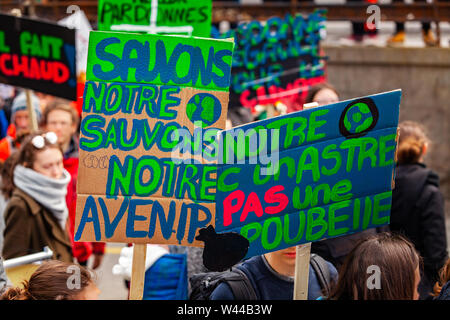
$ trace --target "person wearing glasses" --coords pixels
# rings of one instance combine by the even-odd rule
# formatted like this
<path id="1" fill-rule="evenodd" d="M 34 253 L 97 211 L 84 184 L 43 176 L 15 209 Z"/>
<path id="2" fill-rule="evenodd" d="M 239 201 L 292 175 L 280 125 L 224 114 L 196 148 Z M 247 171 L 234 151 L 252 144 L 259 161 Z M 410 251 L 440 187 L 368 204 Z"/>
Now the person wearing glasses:
<path id="1" fill-rule="evenodd" d="M 67 186 L 70 181 L 70 174 L 63 168 L 63 154 L 55 133 L 49 132 L 43 134 L 39 133 L 32 134 L 24 140 L 13 164 L 7 182 L 9 187 L 13 188 L 12 195 L 4 212 L 5 222 L 3 258 L 8 259 L 19 257 L 42 251 L 46 245 L 54 252 L 53 259 L 68 262 L 73 262 L 71 244 L 66 227 L 68 212 L 66 201 Z"/>

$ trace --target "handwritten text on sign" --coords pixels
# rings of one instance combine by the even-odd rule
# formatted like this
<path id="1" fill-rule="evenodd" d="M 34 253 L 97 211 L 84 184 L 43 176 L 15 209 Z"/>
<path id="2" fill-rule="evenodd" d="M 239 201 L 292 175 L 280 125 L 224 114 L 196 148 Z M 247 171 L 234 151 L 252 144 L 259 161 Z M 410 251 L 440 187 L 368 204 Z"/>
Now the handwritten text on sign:
<path id="1" fill-rule="evenodd" d="M 88 57 L 87 80 L 84 93 L 83 118 L 80 129 L 80 160 L 75 241 L 100 241 L 200 245 L 194 238 L 198 230 L 214 221 L 215 213 L 214 200 L 216 181 L 217 133 L 224 128 L 228 101 L 228 92 L 233 42 L 222 40 L 108 32 L 91 32 Z"/>
<path id="2" fill-rule="evenodd" d="M 217 30 L 213 29 L 213 35 L 218 38 L 234 38 L 236 45 L 233 57 L 233 65 L 230 92 L 230 106 L 240 106 L 253 107 L 257 105 L 274 104 L 278 101 L 282 101 L 291 110 L 300 110 L 303 103 L 308 93 L 309 87 L 317 83 L 324 82 L 325 65 L 320 52 L 320 31 L 324 28 L 325 16 L 323 11 L 318 10 L 308 16 L 287 14 L 284 18 L 272 17 L 264 24 L 258 21 L 239 24 L 236 29 L 230 30 L 223 34 L 219 34 Z"/>
<path id="3" fill-rule="evenodd" d="M 238 127 L 221 133 L 222 162 L 219 166 L 216 199 L 217 203 L 215 227 L 217 232 L 237 232 L 251 241 L 247 257 L 300 244 L 357 232 L 389 223 L 392 183 L 401 90 L 397 90 L 277 117 Z M 259 161 L 261 157 L 267 161 Z"/>
<path id="4" fill-rule="evenodd" d="M 110 31 L 117 31 L 142 32 L 154 34 L 179 34 L 191 36 L 210 37 L 211 29 L 212 0 L 99 0 L 99 8 L 98 12 L 99 30 Z"/>

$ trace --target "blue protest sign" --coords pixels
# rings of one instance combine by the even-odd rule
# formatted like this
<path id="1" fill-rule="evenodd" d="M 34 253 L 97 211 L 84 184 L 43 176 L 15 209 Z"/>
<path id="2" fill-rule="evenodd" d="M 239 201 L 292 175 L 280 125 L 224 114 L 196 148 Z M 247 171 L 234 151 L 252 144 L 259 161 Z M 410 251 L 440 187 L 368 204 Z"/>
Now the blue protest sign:
<path id="1" fill-rule="evenodd" d="M 250 244 L 246 257 L 278 250 L 296 245 L 349 234 L 388 224 L 390 215 L 391 197 L 401 90 L 388 92 L 345 101 L 334 104 L 301 111 L 244 125 L 221 133 L 221 157 L 218 165 L 216 203 L 215 232 L 220 233 L 237 232 L 248 240 Z"/>

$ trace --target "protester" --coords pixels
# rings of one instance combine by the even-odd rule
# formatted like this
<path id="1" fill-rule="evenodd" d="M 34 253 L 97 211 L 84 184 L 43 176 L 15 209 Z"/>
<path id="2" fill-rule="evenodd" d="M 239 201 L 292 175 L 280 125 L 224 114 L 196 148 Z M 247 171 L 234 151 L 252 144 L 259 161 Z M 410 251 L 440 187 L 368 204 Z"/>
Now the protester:
<path id="1" fill-rule="evenodd" d="M 423 161 L 429 147 L 430 142 L 423 128 L 420 124 L 410 121 L 404 121 L 399 124 L 400 132 L 398 151 L 398 165 L 396 169 L 395 186 L 392 196 L 392 205 L 390 223 L 390 231 L 401 233 L 410 240 L 423 258 L 424 268 L 419 289 L 421 299 L 429 298 L 435 284 L 438 279 L 438 273 L 448 257 L 445 221 L 444 200 L 439 188 L 439 178 L 437 174 L 426 167 Z"/>
<path id="2" fill-rule="evenodd" d="M 4 212 L 5 222 L 3 257 L 7 259 L 18 257 L 42 251 L 46 245 L 54 252 L 53 258 L 61 261 L 72 262 L 71 244 L 66 229 L 66 224 L 68 213 L 65 198 L 70 177 L 69 173 L 63 168 L 63 157 L 61 149 L 57 143 L 57 136 L 51 132 L 44 134 L 37 133 L 29 136 L 22 145 L 16 162 L 12 167 L 9 181 L 4 181 L 5 187 L 13 190 L 11 198 Z"/>
<path id="3" fill-rule="evenodd" d="M 81 266 L 70 263 L 66 263 L 59 261 L 52 260 L 44 262 L 31 276 L 30 279 L 23 282 L 23 288 L 19 287 L 8 288 L 0 298 L 0 300 L 97 300 L 100 293 L 89 270 Z"/>
<path id="4" fill-rule="evenodd" d="M 439 282 L 436 283 L 434 287 L 434 292 L 435 300 L 450 300 L 450 257 L 442 269 L 441 268 Z"/>
<path id="5" fill-rule="evenodd" d="M 86 265 L 89 258 L 93 254 L 94 258 L 92 268 L 95 269 L 99 267 L 104 255 L 105 247 L 105 243 L 87 242 L 74 242 L 73 240 L 75 221 L 76 209 L 77 189 L 76 191 L 79 161 L 77 129 L 78 128 L 79 118 L 77 111 L 70 105 L 70 102 L 62 99 L 54 99 L 47 106 L 43 112 L 42 117 L 41 126 L 44 130 L 55 132 L 63 151 L 63 160 L 64 168 L 70 173 L 71 179 L 67 187 L 66 201 L 69 214 L 69 234 L 72 244 L 73 255 L 81 265 Z"/>
<path id="6" fill-rule="evenodd" d="M 252 284 L 258 300 L 293 300 L 295 265 L 296 247 L 292 247 L 285 249 L 268 253 L 250 258 L 237 266 L 242 271 L 246 274 Z M 316 273 L 311 265 L 309 269 L 308 290 L 308 300 L 314 300 L 323 295 Z M 236 300 L 230 287 L 227 283 L 220 283 L 211 295 L 211 300 Z M 331 279 L 330 282 L 336 281 L 337 276 L 337 272 L 331 263 L 327 262 Z"/>
<path id="7" fill-rule="evenodd" d="M 7 136 L 0 141 L 0 161 L 5 161 L 11 154 L 13 152 L 19 149 L 21 141 L 24 137 L 24 136 L 30 132 L 30 124 L 31 122 L 29 112 L 27 109 L 27 101 L 25 92 L 22 92 L 17 95 L 12 104 L 10 124 L 7 130 Z M 35 112 L 37 121 L 39 122 L 41 114 L 39 99 L 33 94 L 31 94 L 31 100 L 32 106 Z"/>
<path id="8" fill-rule="evenodd" d="M 187 258 L 187 253 L 175 253 L 166 245 L 146 244 L 144 288 L 143 289 L 143 300 L 186 300 L 188 295 Z M 130 289 L 130 281 L 132 273 L 133 261 L 133 255 L 134 247 L 124 247 L 121 251 L 118 263 L 114 266 L 112 271 L 114 275 L 123 275 L 127 288 Z"/>
<path id="9" fill-rule="evenodd" d="M 307 99 L 306 97 L 305 103 L 317 102 L 321 106 L 339 102 L 339 93 L 331 84 L 323 82 L 325 83 L 320 83 L 311 87 L 308 92 Z"/>
<path id="10" fill-rule="evenodd" d="M 350 252 L 339 271 L 338 281 L 336 285 L 333 289 L 329 299 L 334 300 L 417 300 L 419 296 L 417 289 L 420 279 L 420 273 L 419 268 L 421 263 L 421 259 L 414 247 L 415 246 L 402 236 L 388 233 L 379 233 L 362 241 Z"/>

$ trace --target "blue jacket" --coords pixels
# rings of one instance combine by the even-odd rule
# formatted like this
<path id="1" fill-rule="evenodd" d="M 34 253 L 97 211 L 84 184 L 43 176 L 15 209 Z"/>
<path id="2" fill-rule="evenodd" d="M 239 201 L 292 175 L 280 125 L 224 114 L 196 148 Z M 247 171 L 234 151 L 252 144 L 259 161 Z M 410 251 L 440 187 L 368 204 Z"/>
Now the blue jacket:
<path id="1" fill-rule="evenodd" d="M 435 300 L 450 300 L 450 281 L 448 281 L 442 288 L 440 293 L 439 296 L 436 297 Z"/>
<path id="2" fill-rule="evenodd" d="M 277 273 L 270 266 L 263 255 L 248 259 L 236 267 L 244 272 L 251 282 L 259 300 L 293 300 L 294 279 Z M 314 270 L 310 265 L 309 273 L 308 292 L 308 300 L 314 300 L 322 296 L 320 285 Z M 233 294 L 229 285 L 225 283 L 220 283 L 210 296 L 210 300 L 235 300 Z M 331 263 L 327 262 L 333 281 L 337 281 L 337 270 Z"/>

